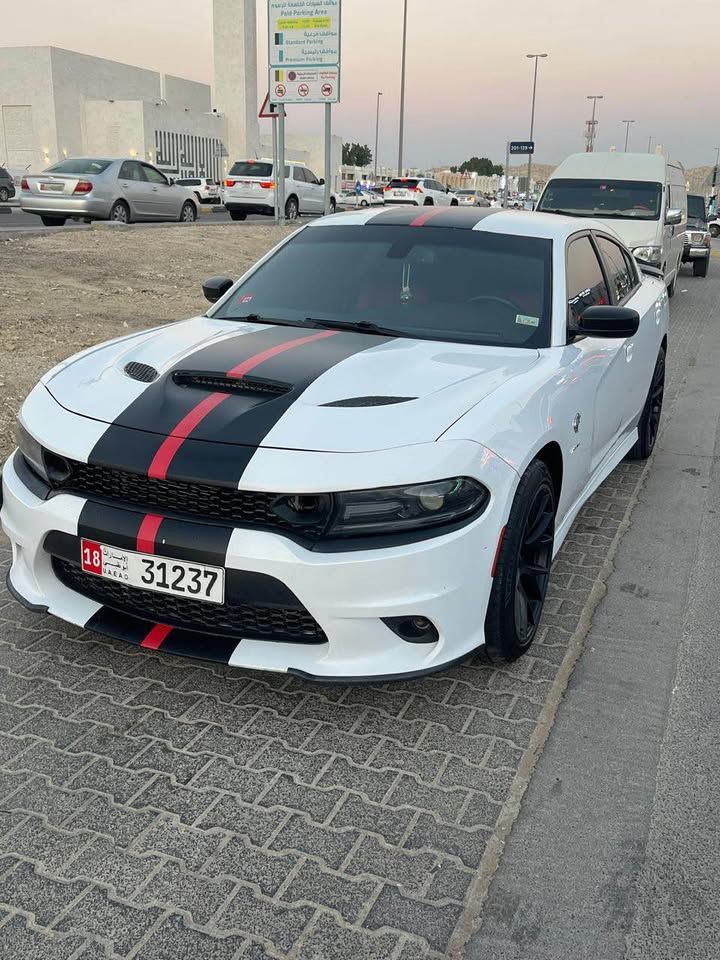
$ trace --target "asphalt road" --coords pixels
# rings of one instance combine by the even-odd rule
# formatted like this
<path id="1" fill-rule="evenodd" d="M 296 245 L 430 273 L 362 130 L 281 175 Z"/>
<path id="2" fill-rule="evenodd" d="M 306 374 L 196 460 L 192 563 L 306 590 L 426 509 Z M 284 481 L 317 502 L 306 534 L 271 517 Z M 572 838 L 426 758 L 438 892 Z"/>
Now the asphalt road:
<path id="1" fill-rule="evenodd" d="M 57 228 L 49 227 L 44 227 L 39 217 L 30 213 L 25 213 L 17 206 L 13 204 L 2 204 L 0 208 L 0 234 L 9 233 L 18 235 L 29 232 L 56 232 Z M 197 223 L 227 223 L 232 222 L 228 213 L 222 206 L 203 204 L 201 208 Z M 64 229 L 80 230 L 91 228 L 87 225 L 68 220 Z M 256 222 L 267 223 L 271 222 L 270 218 L 257 215 L 250 215 L 245 222 Z M 157 224 L 144 222 L 143 227 L 167 226 L 167 223 Z M 179 227 L 188 228 L 187 224 L 178 224 Z M 11 212 L 4 212 L 3 208 Z"/>
<path id="2" fill-rule="evenodd" d="M 720 787 L 718 693 L 720 682 L 718 639 L 720 599 L 720 382 L 716 374 L 720 363 L 720 261 L 713 259 L 707 280 L 695 280 L 686 269 L 672 307 L 664 430 L 626 521 L 627 530 L 613 558 L 606 596 L 596 610 L 579 658 L 483 906 L 481 925 L 467 951 L 469 960 L 717 960 L 720 941 Z"/>

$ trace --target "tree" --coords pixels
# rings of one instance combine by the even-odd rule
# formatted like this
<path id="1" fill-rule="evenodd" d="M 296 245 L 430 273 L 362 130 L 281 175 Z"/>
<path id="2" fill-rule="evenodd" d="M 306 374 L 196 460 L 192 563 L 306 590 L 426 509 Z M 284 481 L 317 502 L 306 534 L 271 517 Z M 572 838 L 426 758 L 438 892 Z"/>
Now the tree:
<path id="1" fill-rule="evenodd" d="M 456 166 L 451 166 L 450 168 L 450 172 L 454 174 L 458 172 L 458 167 Z"/>
<path id="2" fill-rule="evenodd" d="M 503 171 L 502 165 L 493 164 L 491 160 L 487 157 L 479 158 L 474 156 L 460 165 L 459 169 L 461 173 L 475 173 L 481 176 L 501 175 Z"/>
<path id="3" fill-rule="evenodd" d="M 342 150 L 342 161 L 344 165 L 362 167 L 367 166 L 372 162 L 373 156 L 372 151 L 368 146 L 354 143 L 344 143 Z"/>

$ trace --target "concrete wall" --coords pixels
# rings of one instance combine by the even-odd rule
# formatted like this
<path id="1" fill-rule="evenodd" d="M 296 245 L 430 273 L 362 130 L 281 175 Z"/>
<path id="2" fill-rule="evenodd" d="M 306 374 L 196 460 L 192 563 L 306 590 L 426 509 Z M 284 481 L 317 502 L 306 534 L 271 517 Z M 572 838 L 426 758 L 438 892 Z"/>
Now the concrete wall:
<path id="1" fill-rule="evenodd" d="M 213 106 L 226 118 L 228 159 L 230 164 L 239 158 L 254 156 L 259 151 L 260 139 L 257 114 L 259 109 L 257 78 L 257 48 L 256 5 L 255 0 L 213 0 L 214 57 L 214 79 Z"/>
<path id="2" fill-rule="evenodd" d="M 211 89 L 209 85 L 196 82 L 166 74 L 165 79 L 165 96 L 168 106 L 181 108 L 202 113 L 211 111 Z"/>
<path id="3" fill-rule="evenodd" d="M 57 140 L 51 69 L 50 47 L 9 47 L 0 49 L 0 164 L 6 163 L 12 173 L 20 173 L 29 163 L 39 169 L 46 165 L 43 160 L 46 155 L 54 159 L 57 154 Z"/>
<path id="4" fill-rule="evenodd" d="M 149 155 L 150 146 L 146 144 L 144 129 L 144 105 L 142 101 L 125 101 L 89 100 L 84 103 L 85 127 L 86 131 L 84 147 L 80 152 L 104 157 L 124 157 L 133 156 L 153 162 L 155 155 Z"/>

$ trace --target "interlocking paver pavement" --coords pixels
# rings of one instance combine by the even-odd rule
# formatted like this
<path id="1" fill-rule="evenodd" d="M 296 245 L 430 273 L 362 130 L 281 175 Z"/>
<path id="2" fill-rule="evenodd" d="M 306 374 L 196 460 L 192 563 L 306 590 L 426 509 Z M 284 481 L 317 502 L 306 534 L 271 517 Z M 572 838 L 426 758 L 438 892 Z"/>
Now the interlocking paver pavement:
<path id="1" fill-rule="evenodd" d="M 643 466 L 623 463 L 584 508 L 556 561 L 542 630 L 529 656 L 499 670 L 478 657 L 430 678 L 369 686 L 317 685 L 280 675 L 254 675 L 220 666 L 181 660 L 112 641 L 26 611 L 0 589 L 0 940 L 3 955 L 24 960 L 204 960 L 417 960 L 446 957 L 456 926 L 467 918 L 469 892 L 578 624 L 641 483 Z M 699 318 L 687 309 L 673 324 L 668 398 L 678 391 Z M 0 576 L 9 566 L 9 547 L 0 541 Z"/>

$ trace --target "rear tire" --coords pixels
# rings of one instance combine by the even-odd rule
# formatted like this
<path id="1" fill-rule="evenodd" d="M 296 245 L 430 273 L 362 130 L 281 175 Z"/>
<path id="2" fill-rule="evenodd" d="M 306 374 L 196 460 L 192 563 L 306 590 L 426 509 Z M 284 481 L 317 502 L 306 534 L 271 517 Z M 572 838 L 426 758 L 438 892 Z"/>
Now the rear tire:
<path id="1" fill-rule="evenodd" d="M 242 221 L 246 220 L 247 216 L 246 212 L 235 210 L 229 210 L 229 215 L 233 221 Z"/>
<path id="2" fill-rule="evenodd" d="M 717 238 L 720 234 L 720 227 L 714 223 L 709 226 L 709 232 L 713 238 Z"/>
<path id="3" fill-rule="evenodd" d="M 708 272 L 709 262 L 709 257 L 701 260 L 695 260 L 693 263 L 693 274 L 697 277 L 706 277 Z"/>
<path id="4" fill-rule="evenodd" d="M 4 187 L 0 189 L 0 202 L 7 202 L 9 199 L 9 191 Z"/>
<path id="5" fill-rule="evenodd" d="M 333 214 L 336 212 L 337 207 L 335 199 L 332 196 L 330 199 L 330 213 Z"/>
<path id="6" fill-rule="evenodd" d="M 41 220 L 44 225 L 48 227 L 58 227 L 62 226 L 66 223 L 67 217 L 55 217 L 41 216 Z"/>
<path id="7" fill-rule="evenodd" d="M 456 199 L 452 199 L 450 205 L 453 206 L 457 207 L 459 204 L 458 200 Z"/>
<path id="8" fill-rule="evenodd" d="M 536 635 L 545 599 L 553 551 L 556 504 L 554 483 L 547 467 L 541 460 L 534 460 L 521 478 L 513 502 L 498 555 L 485 621 L 486 652 L 492 661 L 513 661 L 528 651 Z"/>
<path id="9" fill-rule="evenodd" d="M 638 439 L 625 457 L 629 460 L 645 460 L 650 456 L 654 448 L 659 430 L 664 393 L 665 369 L 665 350 L 661 347 L 656 362 L 651 383 L 638 425 Z"/>
<path id="10" fill-rule="evenodd" d="M 430 197 L 426 198 L 423 205 L 426 206 L 434 206 L 434 202 Z"/>
<path id="11" fill-rule="evenodd" d="M 130 211 L 128 206 L 123 200 L 118 200 L 112 205 L 108 218 L 110 221 L 127 224 L 130 223 Z"/>

